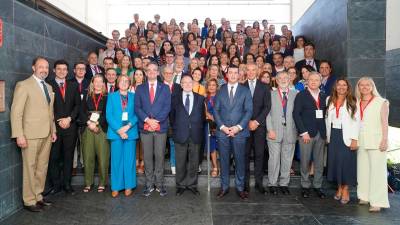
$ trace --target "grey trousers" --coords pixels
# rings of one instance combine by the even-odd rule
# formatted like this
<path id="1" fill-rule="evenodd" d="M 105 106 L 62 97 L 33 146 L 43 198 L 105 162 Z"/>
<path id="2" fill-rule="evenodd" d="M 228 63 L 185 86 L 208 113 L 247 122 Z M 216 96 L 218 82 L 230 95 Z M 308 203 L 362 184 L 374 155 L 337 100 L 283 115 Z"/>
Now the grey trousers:
<path id="1" fill-rule="evenodd" d="M 152 132 L 150 133 L 141 133 L 140 136 L 144 154 L 144 162 L 146 182 L 146 187 L 151 187 L 155 186 L 161 188 L 164 184 L 164 157 L 165 153 L 167 133 L 158 133 Z"/>
<path id="2" fill-rule="evenodd" d="M 310 142 L 307 144 L 304 143 L 301 136 L 299 140 L 300 150 L 300 156 L 301 184 L 302 188 L 311 188 L 311 182 L 309 179 L 309 166 L 311 158 L 311 154 L 313 156 L 314 170 L 313 188 L 321 188 L 323 179 L 322 177 L 323 173 L 324 157 L 324 150 L 325 140 L 321 138 L 319 132 L 315 137 L 311 138 Z"/>
<path id="3" fill-rule="evenodd" d="M 268 186 L 278 186 L 278 177 L 280 173 L 279 182 L 279 186 L 288 186 L 290 181 L 290 171 L 293 159 L 294 154 L 295 144 L 287 143 L 284 141 L 278 142 L 274 142 L 268 141 L 269 152 L 268 169 Z"/>
<path id="4" fill-rule="evenodd" d="M 194 144 L 190 139 L 185 143 L 175 143 L 175 147 L 176 169 L 176 177 L 175 175 L 176 183 L 176 187 L 179 188 L 187 188 L 185 187 L 193 188 L 197 186 L 198 174 L 199 156 L 200 144 Z"/>

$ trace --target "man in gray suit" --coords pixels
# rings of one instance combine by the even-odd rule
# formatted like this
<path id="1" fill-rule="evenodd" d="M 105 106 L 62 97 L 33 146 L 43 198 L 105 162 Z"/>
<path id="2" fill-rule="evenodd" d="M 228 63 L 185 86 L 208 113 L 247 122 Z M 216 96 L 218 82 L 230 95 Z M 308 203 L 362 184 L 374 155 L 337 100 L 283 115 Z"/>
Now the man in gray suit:
<path id="1" fill-rule="evenodd" d="M 296 140 L 297 136 L 297 132 L 294 120 L 292 114 L 294 106 L 294 100 L 298 91 L 289 89 L 289 81 L 290 83 L 289 74 L 285 71 L 277 73 L 276 80 L 278 85 L 277 89 L 271 92 L 271 110 L 267 117 L 267 131 L 268 129 L 267 137 L 269 150 L 268 173 L 269 190 L 271 194 L 277 195 L 278 191 L 278 177 L 280 173 L 279 188 L 283 194 L 290 194 L 288 187 L 290 179 L 290 170 L 293 158 Z"/>

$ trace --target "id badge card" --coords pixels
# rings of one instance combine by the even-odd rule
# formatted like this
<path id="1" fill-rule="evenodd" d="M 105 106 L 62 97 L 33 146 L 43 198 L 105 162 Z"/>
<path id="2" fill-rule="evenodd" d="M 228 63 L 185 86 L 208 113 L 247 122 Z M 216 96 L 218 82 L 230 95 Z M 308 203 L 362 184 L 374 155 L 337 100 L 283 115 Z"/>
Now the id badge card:
<path id="1" fill-rule="evenodd" d="M 338 120 L 334 120 L 332 123 L 332 127 L 336 129 L 342 129 L 342 126 L 340 121 Z"/>
<path id="2" fill-rule="evenodd" d="M 80 94 L 81 100 L 83 100 L 84 95 L 82 94 Z"/>
<path id="3" fill-rule="evenodd" d="M 323 119 L 323 111 L 321 110 L 317 110 L 315 111 L 316 113 L 316 118 L 319 119 Z"/>
<path id="4" fill-rule="evenodd" d="M 90 121 L 95 122 L 97 122 L 99 120 L 100 114 L 97 112 L 93 112 L 92 114 L 91 112 Z"/>
<path id="5" fill-rule="evenodd" d="M 282 124 L 285 124 L 286 126 L 286 119 L 283 115 L 282 117 Z"/>
<path id="6" fill-rule="evenodd" d="M 122 121 L 128 121 L 128 112 L 123 112 L 122 115 Z"/>

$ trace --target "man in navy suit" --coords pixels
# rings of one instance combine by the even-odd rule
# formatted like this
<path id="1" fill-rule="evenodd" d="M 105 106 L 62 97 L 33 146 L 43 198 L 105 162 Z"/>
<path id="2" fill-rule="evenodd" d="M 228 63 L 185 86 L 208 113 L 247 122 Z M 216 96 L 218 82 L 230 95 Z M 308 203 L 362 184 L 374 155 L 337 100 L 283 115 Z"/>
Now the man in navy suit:
<path id="1" fill-rule="evenodd" d="M 176 193 L 178 196 L 183 194 L 186 189 L 190 190 L 193 194 L 198 195 L 199 193 L 197 189 L 197 173 L 199 161 L 199 152 L 204 132 L 205 110 L 204 97 L 192 91 L 193 85 L 193 81 L 191 76 L 184 76 L 181 80 L 182 92 L 181 92 L 173 97 L 170 118 L 173 134 L 173 139 L 175 143 L 176 171 L 176 184 L 177 188 Z"/>
<path id="2" fill-rule="evenodd" d="M 171 94 L 169 88 L 166 84 L 156 81 L 159 74 L 158 65 L 150 63 L 147 70 L 147 76 L 148 80 L 143 84 L 138 86 L 135 95 L 135 112 L 139 119 L 140 136 L 143 148 L 144 156 L 144 161 L 146 180 L 146 185 L 143 192 L 144 196 L 149 196 L 154 189 L 154 186 L 161 196 L 165 196 L 167 193 L 164 184 L 164 154 L 166 142 L 168 126 L 168 117 L 170 112 L 171 102 Z"/>
<path id="3" fill-rule="evenodd" d="M 228 83 L 222 86 L 215 97 L 214 118 L 218 128 L 216 133 L 220 155 L 221 171 L 221 189 L 216 197 L 220 198 L 224 197 L 229 191 L 229 180 L 230 158 L 230 154 L 233 153 L 235 161 L 235 181 L 237 193 L 242 200 L 248 199 L 248 193 L 244 191 L 245 177 L 245 153 L 246 139 L 249 135 L 248 124 L 252 116 L 253 105 L 252 98 L 250 91 L 247 87 L 243 86 L 238 83 L 239 73 L 238 67 L 234 66 L 230 66 L 227 73 Z"/>
<path id="4" fill-rule="evenodd" d="M 320 69 L 320 61 L 316 59 L 315 58 L 315 46 L 313 43 L 309 42 L 304 45 L 304 55 L 305 59 L 298 61 L 295 65 L 296 69 L 299 71 L 301 71 L 302 66 L 307 65 L 309 65 L 314 68 L 315 71 L 319 71 Z"/>
<path id="5" fill-rule="evenodd" d="M 308 88 L 302 91 L 297 94 L 294 103 L 293 116 L 300 138 L 299 142 L 301 153 L 300 163 L 302 194 L 303 198 L 308 198 L 310 195 L 311 182 L 309 178 L 309 165 L 312 155 L 315 169 L 313 182 L 312 184 L 317 195 L 321 198 L 325 198 L 325 193 L 321 190 L 323 178 L 322 177 L 323 173 L 324 153 L 323 153 L 326 137 L 325 115 L 326 109 L 326 95 L 319 89 L 322 78 L 319 72 L 311 72 L 308 79 Z"/>
<path id="6" fill-rule="evenodd" d="M 330 61 L 326 60 L 321 60 L 320 63 L 320 71 L 322 78 L 322 83 L 320 87 L 320 90 L 328 96 L 331 94 L 333 86 L 334 85 L 337 78 L 336 76 L 332 74 L 332 65 Z"/>

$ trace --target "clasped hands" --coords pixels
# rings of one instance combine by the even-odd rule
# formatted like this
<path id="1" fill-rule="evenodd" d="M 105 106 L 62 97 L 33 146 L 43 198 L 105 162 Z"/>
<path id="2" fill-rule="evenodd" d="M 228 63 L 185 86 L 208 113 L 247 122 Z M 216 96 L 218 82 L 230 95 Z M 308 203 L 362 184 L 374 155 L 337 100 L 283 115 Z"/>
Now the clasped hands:
<path id="1" fill-rule="evenodd" d="M 149 127 L 148 131 L 153 132 L 157 130 L 158 128 L 159 130 L 159 121 L 155 119 L 149 119 L 151 118 L 147 119 L 145 123 L 149 126 Z"/>
<path id="2" fill-rule="evenodd" d="M 98 126 L 97 127 L 97 123 L 90 121 L 87 122 L 88 128 L 88 129 L 95 133 L 98 133 L 100 130 Z"/>
<path id="3" fill-rule="evenodd" d="M 68 129 L 70 127 L 71 119 L 72 121 L 71 117 L 64 117 L 66 118 L 61 118 L 57 120 L 58 125 L 63 129 Z"/>
<path id="4" fill-rule="evenodd" d="M 224 126 L 221 130 L 229 137 L 235 137 L 235 136 L 240 130 L 238 126 L 226 127 Z"/>
<path id="5" fill-rule="evenodd" d="M 124 126 L 123 126 L 116 132 L 120 135 L 121 139 L 128 139 L 128 136 L 126 132 L 130 129 L 130 125 L 126 125 Z"/>

